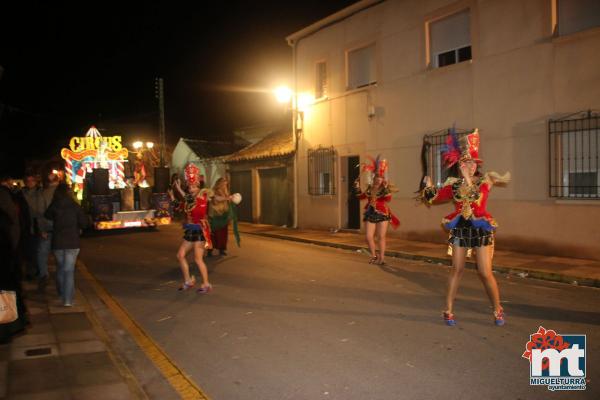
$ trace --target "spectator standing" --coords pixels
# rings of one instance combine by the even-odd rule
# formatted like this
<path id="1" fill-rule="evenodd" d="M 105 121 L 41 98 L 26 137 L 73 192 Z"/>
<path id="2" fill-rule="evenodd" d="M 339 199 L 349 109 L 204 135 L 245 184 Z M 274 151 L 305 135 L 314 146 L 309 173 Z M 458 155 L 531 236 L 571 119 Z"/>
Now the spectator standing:
<path id="1" fill-rule="evenodd" d="M 44 215 L 47 219 L 53 222 L 53 230 L 51 246 L 56 259 L 57 265 L 56 281 L 57 291 L 65 307 L 69 307 L 73 305 L 73 300 L 75 287 L 74 274 L 76 261 L 80 250 L 80 234 L 81 230 L 87 227 L 87 219 L 81 208 L 75 201 L 68 187 L 65 183 L 61 183 L 56 187 L 53 200 Z"/>
<path id="2" fill-rule="evenodd" d="M 29 228 L 23 235 L 25 243 L 23 245 L 25 252 L 26 273 L 25 278 L 29 281 L 33 280 L 39 275 L 38 260 L 38 249 L 39 235 L 38 220 L 41 216 L 40 213 L 43 209 L 43 199 L 41 190 L 38 179 L 34 173 L 27 172 L 24 181 L 25 186 L 21 191 L 27 203 L 29 210 Z"/>
<path id="3" fill-rule="evenodd" d="M 53 221 L 45 218 L 45 213 L 52 201 L 56 188 L 60 182 L 56 170 L 53 170 L 46 175 L 46 181 L 41 193 L 42 200 L 41 207 L 36 214 L 40 217 L 37 219 L 39 231 L 39 238 L 37 250 L 39 275 L 38 278 L 38 284 L 41 291 L 45 290 L 48 280 L 48 259 L 51 247 L 53 228 Z"/>

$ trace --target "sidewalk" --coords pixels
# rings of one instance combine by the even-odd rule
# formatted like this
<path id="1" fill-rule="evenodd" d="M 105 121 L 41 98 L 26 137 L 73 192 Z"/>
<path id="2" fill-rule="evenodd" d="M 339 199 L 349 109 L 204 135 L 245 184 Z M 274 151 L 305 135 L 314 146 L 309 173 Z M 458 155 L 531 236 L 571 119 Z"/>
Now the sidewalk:
<path id="1" fill-rule="evenodd" d="M 600 287 L 600 261 L 529 254 L 495 249 L 493 267 L 495 271 L 508 274 L 593 287 Z M 343 231 L 333 232 L 310 229 L 290 229 L 267 225 L 244 223 L 239 223 L 239 230 L 243 233 L 345 249 L 350 250 L 357 250 L 366 249 L 366 244 L 363 234 Z M 451 259 L 446 253 L 447 247 L 443 244 L 404 240 L 388 235 L 386 256 L 412 259 L 435 263 L 451 264 Z M 475 264 L 467 261 L 467 267 L 475 269 Z"/>
<path id="2" fill-rule="evenodd" d="M 0 346 L 0 399 L 16 400 L 21 399 L 41 400 L 68 399 L 78 400 L 95 399 L 146 399 L 144 392 L 137 386 L 137 382 L 131 378 L 128 370 L 107 347 L 106 334 L 96 320 L 84 297 L 77 290 L 74 307 L 64 307 L 58 302 L 53 279 L 44 292 L 38 292 L 36 283 L 23 283 L 31 325 L 24 334 L 15 336 L 11 343 Z"/>

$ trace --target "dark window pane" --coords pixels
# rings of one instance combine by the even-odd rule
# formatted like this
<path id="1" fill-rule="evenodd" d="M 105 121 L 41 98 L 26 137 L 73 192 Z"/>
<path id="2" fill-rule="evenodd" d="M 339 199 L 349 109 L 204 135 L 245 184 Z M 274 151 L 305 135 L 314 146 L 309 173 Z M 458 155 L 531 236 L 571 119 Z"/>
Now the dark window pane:
<path id="1" fill-rule="evenodd" d="M 456 54 L 455 50 L 452 50 L 447 52 L 439 54 L 438 57 L 438 67 L 442 67 L 448 65 L 450 65 L 456 63 Z"/>
<path id="2" fill-rule="evenodd" d="M 322 194 L 329 194 L 330 192 L 330 177 L 329 173 L 323 173 L 322 176 L 322 181 L 321 185 L 322 189 Z"/>
<path id="3" fill-rule="evenodd" d="M 574 173 L 569 173 L 569 193 L 573 195 L 596 195 L 598 190 L 597 183 L 597 172 L 578 172 Z"/>
<path id="4" fill-rule="evenodd" d="M 471 53 L 471 46 L 465 46 L 467 47 L 460 48 L 458 51 L 458 62 L 466 61 L 471 59 L 472 58 Z"/>
<path id="5" fill-rule="evenodd" d="M 600 2 L 597 0 L 558 0 L 558 29 L 560 35 L 567 35 L 573 33 L 600 26 Z"/>

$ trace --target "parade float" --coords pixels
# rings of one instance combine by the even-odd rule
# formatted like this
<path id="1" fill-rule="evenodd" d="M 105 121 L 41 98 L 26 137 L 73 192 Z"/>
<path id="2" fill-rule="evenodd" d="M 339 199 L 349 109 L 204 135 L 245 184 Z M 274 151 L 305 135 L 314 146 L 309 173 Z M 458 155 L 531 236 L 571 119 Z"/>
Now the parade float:
<path id="1" fill-rule="evenodd" d="M 65 161 L 65 180 L 71 187 L 76 197 L 92 217 L 95 229 L 99 230 L 144 227 L 152 227 L 171 223 L 170 200 L 164 184 L 151 188 L 146 179 L 147 167 L 140 152 L 130 152 L 122 143 L 122 137 L 117 135 L 104 138 L 93 125 L 83 137 L 71 137 L 68 148 L 61 149 L 61 156 Z M 129 159 L 132 155 L 136 156 L 132 163 Z M 166 174 L 162 170 L 161 177 Z"/>

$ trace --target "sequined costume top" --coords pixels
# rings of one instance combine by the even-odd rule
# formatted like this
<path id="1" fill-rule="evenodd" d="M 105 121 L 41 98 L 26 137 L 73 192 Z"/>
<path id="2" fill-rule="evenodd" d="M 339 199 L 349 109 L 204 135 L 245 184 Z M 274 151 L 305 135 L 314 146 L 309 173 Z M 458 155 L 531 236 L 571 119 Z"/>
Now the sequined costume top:
<path id="1" fill-rule="evenodd" d="M 448 178 L 441 188 L 431 187 L 423 189 L 422 197 L 425 202 L 432 204 L 452 200 L 455 206 L 455 211 L 443 218 L 442 223 L 448 229 L 454 228 L 458 223 L 461 216 L 466 220 L 470 221 L 475 228 L 482 228 L 489 231 L 495 230 L 498 225 L 490 213 L 486 210 L 488 196 L 493 185 L 493 181 L 489 174 L 485 174 L 484 176 L 478 179 L 474 177 L 474 183 L 469 187 L 463 185 L 463 178 Z"/>
<path id="2" fill-rule="evenodd" d="M 388 204 L 392 200 L 391 189 L 387 186 L 382 186 L 377 192 L 373 192 L 371 185 L 369 185 L 364 193 L 358 189 L 356 195 L 361 200 L 368 200 L 364 208 L 367 213 L 371 207 L 376 212 L 390 218 L 391 227 L 397 228 L 400 223 L 399 219 L 393 214 Z"/>

